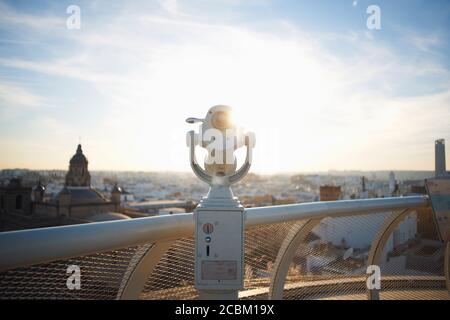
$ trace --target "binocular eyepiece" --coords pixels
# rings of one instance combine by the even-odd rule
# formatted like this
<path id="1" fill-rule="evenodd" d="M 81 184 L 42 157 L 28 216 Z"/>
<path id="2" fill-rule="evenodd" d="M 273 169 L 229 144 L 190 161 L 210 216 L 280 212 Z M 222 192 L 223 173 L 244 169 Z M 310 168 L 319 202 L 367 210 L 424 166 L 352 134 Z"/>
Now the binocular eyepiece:
<path id="1" fill-rule="evenodd" d="M 209 183 L 213 177 L 230 177 L 236 174 L 237 162 L 234 152 L 238 149 L 245 145 L 247 146 L 247 154 L 245 166 L 250 166 L 251 156 L 251 150 L 254 146 L 254 135 L 250 133 L 245 133 L 243 128 L 237 126 L 234 121 L 231 107 L 223 105 L 218 105 L 209 109 L 204 119 L 194 118 L 189 118 L 185 121 L 191 124 L 196 123 L 201 123 L 199 127 L 199 132 L 189 131 L 187 137 L 187 144 L 191 149 L 191 165 L 195 173 L 200 169 L 202 173 L 201 178 L 203 181 L 206 174 L 209 178 Z M 199 167 L 195 160 L 195 147 L 197 145 L 206 149 L 208 153 L 204 161 L 204 170 Z"/>

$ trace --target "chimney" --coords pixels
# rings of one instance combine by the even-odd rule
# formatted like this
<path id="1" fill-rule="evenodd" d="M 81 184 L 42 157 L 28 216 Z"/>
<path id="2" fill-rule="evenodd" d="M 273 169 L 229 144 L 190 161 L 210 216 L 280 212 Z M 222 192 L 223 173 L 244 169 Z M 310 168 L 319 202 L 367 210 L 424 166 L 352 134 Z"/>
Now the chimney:
<path id="1" fill-rule="evenodd" d="M 435 176 L 438 177 L 446 176 L 446 170 L 445 149 L 445 141 L 444 139 L 440 139 L 435 141 Z"/>

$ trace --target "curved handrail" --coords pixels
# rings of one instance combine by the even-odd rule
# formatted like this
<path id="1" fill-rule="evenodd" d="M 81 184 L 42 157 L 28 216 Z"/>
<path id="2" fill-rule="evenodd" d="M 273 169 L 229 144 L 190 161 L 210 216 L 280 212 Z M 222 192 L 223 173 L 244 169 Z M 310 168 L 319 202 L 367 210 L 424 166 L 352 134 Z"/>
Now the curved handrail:
<path id="1" fill-rule="evenodd" d="M 247 220 L 246 226 L 254 226 L 264 224 L 268 224 L 312 218 L 337 217 L 356 215 L 363 213 L 378 212 L 376 211 L 391 210 L 426 207 L 430 204 L 427 196 L 409 196 L 405 197 L 379 198 L 369 199 L 347 200 L 319 202 L 273 206 L 245 209 Z"/>
<path id="2" fill-rule="evenodd" d="M 113 221 L 54 227 L 0 233 L 0 271 L 29 265 L 36 264 L 112 250 L 147 243 L 173 240 L 192 235 L 194 231 L 194 223 L 192 213 L 138 218 L 129 220 Z M 320 202 L 253 208 L 245 209 L 247 228 L 267 224 L 330 216 L 337 217 L 395 209 L 424 207 L 428 206 L 428 196 L 413 196 L 406 197 Z"/>

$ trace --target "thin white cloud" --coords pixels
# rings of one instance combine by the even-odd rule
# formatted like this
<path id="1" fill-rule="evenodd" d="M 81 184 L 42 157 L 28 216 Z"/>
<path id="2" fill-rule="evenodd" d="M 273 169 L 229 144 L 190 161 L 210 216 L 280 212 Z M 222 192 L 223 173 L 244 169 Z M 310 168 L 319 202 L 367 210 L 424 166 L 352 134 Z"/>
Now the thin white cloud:
<path id="1" fill-rule="evenodd" d="M 28 110 L 31 108 L 42 106 L 44 103 L 45 99 L 42 97 L 32 93 L 28 90 L 22 87 L 17 85 L 0 82 L 0 109 L 8 109 L 25 108 Z"/>
<path id="2" fill-rule="evenodd" d="M 159 2 L 161 6 L 169 15 L 176 16 L 178 13 L 178 1 L 176 0 L 159 0 Z"/>
<path id="3" fill-rule="evenodd" d="M 82 65 L 77 57 L 73 58 L 70 58 L 58 60 L 51 62 L 39 62 L 20 59 L 0 58 L 0 66 L 27 70 L 44 74 L 57 76 L 81 80 L 89 82 L 103 82 L 120 81 L 119 77 L 95 71 Z"/>
<path id="4" fill-rule="evenodd" d="M 435 35 L 419 36 L 412 36 L 410 40 L 410 41 L 415 47 L 424 52 L 429 53 L 430 53 L 434 52 L 435 48 L 439 46 L 443 43 L 443 40 L 438 35 L 434 34 Z"/>
<path id="5" fill-rule="evenodd" d="M 11 29 L 13 28 L 22 27 L 29 28 L 29 31 L 47 31 L 52 30 L 59 29 L 65 26 L 66 15 L 57 16 L 49 14 L 45 15 L 34 15 L 30 14 L 20 13 L 13 9 L 4 2 L 0 2 L 0 26 L 6 27 Z"/>

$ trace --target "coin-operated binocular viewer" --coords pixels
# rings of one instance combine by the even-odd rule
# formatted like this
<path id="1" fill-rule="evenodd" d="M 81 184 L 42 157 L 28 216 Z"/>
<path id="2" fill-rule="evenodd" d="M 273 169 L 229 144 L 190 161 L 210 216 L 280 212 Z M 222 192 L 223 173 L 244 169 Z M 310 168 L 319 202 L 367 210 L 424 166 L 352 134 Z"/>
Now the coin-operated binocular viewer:
<path id="1" fill-rule="evenodd" d="M 255 137 L 253 133 L 245 133 L 242 128 L 235 125 L 232 119 L 232 109 L 227 106 L 219 105 L 211 108 L 204 119 L 192 118 L 186 119 L 188 123 L 200 123 L 199 132 L 189 131 L 187 135 L 187 145 L 190 149 L 190 164 L 197 177 L 210 185 L 210 190 L 194 211 L 195 229 L 195 286 L 199 291 L 200 299 L 238 299 L 238 290 L 243 288 L 244 258 L 244 208 L 232 192 L 231 185 L 242 179 L 247 173 L 250 167 L 252 158 L 252 150 L 255 144 Z M 195 146 L 199 146 L 207 150 L 207 155 L 204 161 L 204 169 L 197 163 L 195 153 Z M 237 171 L 237 161 L 234 153 L 238 149 L 245 146 L 247 150 L 244 164 Z"/>

